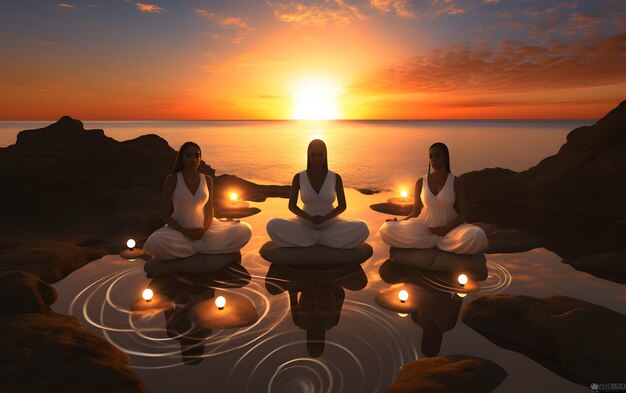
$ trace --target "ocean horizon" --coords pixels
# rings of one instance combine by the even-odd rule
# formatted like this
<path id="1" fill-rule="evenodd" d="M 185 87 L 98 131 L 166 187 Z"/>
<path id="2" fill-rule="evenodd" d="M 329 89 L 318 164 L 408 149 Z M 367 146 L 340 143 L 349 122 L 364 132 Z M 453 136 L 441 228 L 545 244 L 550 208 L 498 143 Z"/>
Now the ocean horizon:
<path id="1" fill-rule="evenodd" d="M 566 141 L 567 134 L 577 127 L 594 124 L 596 120 L 460 120 L 326 121 L 268 121 L 180 121 L 83 121 L 84 129 L 103 129 L 106 135 L 120 141 L 130 140 L 146 134 L 156 134 L 163 138 L 176 150 L 187 140 L 195 141 L 202 147 L 204 160 L 215 169 L 217 174 L 233 174 L 251 181 L 275 184 L 290 184 L 293 175 L 306 167 L 306 148 L 311 139 L 322 138 L 328 146 L 329 168 L 342 175 L 346 187 L 378 189 L 392 191 L 402 188 L 408 188 L 427 171 L 427 149 L 433 142 L 444 142 L 450 147 L 452 172 L 456 175 L 485 168 L 500 167 L 522 172 L 535 165 L 544 158 L 555 154 Z M 15 143 L 17 135 L 22 130 L 41 128 L 53 123 L 45 121 L 0 121 L 0 146 L 5 147 Z"/>

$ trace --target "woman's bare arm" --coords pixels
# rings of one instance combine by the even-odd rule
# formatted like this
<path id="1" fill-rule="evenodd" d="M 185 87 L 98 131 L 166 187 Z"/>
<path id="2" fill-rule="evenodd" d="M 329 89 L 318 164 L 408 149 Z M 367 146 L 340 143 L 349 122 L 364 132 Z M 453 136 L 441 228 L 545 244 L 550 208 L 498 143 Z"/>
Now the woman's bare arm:
<path id="1" fill-rule="evenodd" d="M 423 178 L 419 178 L 416 182 L 415 186 L 414 201 L 413 211 L 406 217 L 402 220 L 409 220 L 407 219 L 418 217 L 423 207 L 420 196 L 423 184 Z"/>
<path id="2" fill-rule="evenodd" d="M 209 198 L 207 202 L 204 207 L 204 225 L 203 227 L 205 231 L 210 227 L 213 221 L 214 215 L 214 189 L 213 182 L 211 176 L 205 175 L 209 194 Z"/>
<path id="3" fill-rule="evenodd" d="M 339 215 L 345 211 L 347 207 L 342 179 L 340 175 L 336 173 L 336 191 L 338 206 L 334 208 L 335 209 L 323 217 L 323 221 L 333 218 Z"/>
<path id="4" fill-rule="evenodd" d="M 176 174 L 169 174 L 166 179 L 164 185 L 160 203 L 160 218 L 170 227 L 186 235 L 187 233 L 186 228 L 182 227 L 172 216 L 174 209 L 172 199 L 172 195 L 174 190 L 176 186 Z"/>
<path id="5" fill-rule="evenodd" d="M 291 212 L 300 217 L 310 221 L 312 220 L 312 216 L 307 213 L 297 206 L 298 197 L 300 188 L 299 181 L 299 174 L 296 174 L 293 179 L 290 194 L 288 207 Z"/>

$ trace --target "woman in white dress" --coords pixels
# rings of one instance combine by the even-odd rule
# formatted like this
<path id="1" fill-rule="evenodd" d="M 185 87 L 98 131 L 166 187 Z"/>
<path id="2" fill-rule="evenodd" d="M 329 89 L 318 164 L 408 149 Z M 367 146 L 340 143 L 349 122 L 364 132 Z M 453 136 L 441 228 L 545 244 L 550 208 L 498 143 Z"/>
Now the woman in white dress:
<path id="1" fill-rule="evenodd" d="M 177 156 L 173 172 L 166 178 L 162 195 L 160 207 L 160 216 L 166 225 L 152 233 L 148 238 L 143 248 L 145 252 L 155 259 L 165 260 L 183 258 L 199 253 L 210 254 L 232 253 L 239 250 L 251 239 L 251 228 L 249 224 L 237 221 L 230 221 L 222 222 L 214 218 L 213 202 L 214 198 L 212 177 L 199 173 L 198 169 L 201 158 L 201 151 L 198 145 L 192 142 L 186 142 L 181 147 Z"/>
<path id="2" fill-rule="evenodd" d="M 307 169 L 297 174 L 293 178 L 289 202 L 289 210 L 298 216 L 290 219 L 272 218 L 267 224 L 267 231 L 271 239 L 280 247 L 309 247 L 317 244 L 333 248 L 346 249 L 353 248 L 363 243 L 369 237 L 369 230 L 366 222 L 361 220 L 336 217 L 346 210 L 346 203 L 342 180 L 338 174 L 328 170 L 327 151 L 326 146 L 323 141 L 316 139 L 309 144 L 308 151 Z M 297 205 L 299 193 L 303 204 L 302 209 Z M 332 206 L 336 198 L 338 202 L 338 207 Z"/>
<path id="3" fill-rule="evenodd" d="M 488 246 L 488 241 L 484 232 L 480 227 L 464 222 L 466 215 L 466 208 L 463 188 L 459 179 L 450 173 L 450 165 L 449 152 L 446 145 L 440 142 L 432 145 L 429 150 L 429 167 L 428 174 L 422 178 L 418 179 L 415 185 L 415 202 L 413 210 L 406 218 L 399 220 L 395 218 L 384 223 L 379 231 L 382 240 L 391 247 L 404 248 L 431 248 L 436 247 L 444 251 L 460 254 L 471 254 L 484 251 Z"/>

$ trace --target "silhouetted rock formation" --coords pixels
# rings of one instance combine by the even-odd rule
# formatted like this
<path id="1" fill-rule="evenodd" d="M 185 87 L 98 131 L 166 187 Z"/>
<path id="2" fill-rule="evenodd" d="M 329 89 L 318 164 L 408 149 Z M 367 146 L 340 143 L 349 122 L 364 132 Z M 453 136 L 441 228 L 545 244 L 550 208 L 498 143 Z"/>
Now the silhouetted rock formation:
<path id="1" fill-rule="evenodd" d="M 30 392 L 86 392 L 90 391 L 111 392 L 120 392 L 124 391 L 141 392 L 147 391 L 137 375 L 128 367 L 130 360 L 126 354 L 112 345 L 104 338 L 82 328 L 77 318 L 48 312 L 42 313 L 28 313 L 0 319 L 0 363 L 3 365 L 0 372 L 0 391 L 7 392 L 19 391 Z"/>
<path id="2" fill-rule="evenodd" d="M 603 253 L 601 254 L 589 255 L 570 261 L 564 260 L 563 262 L 569 264 L 576 269 L 580 271 L 585 271 L 598 277 L 621 283 L 626 285 L 626 253 Z"/>
<path id="3" fill-rule="evenodd" d="M 53 304 L 57 298 L 56 290 L 50 285 L 32 274 L 16 271 L 0 272 L 0 299 L 4 299 L 0 304 L 0 318 L 4 318 L 16 315 L 28 313 L 45 312 L 50 311 L 49 305 Z"/>
<path id="4" fill-rule="evenodd" d="M 626 379 L 626 316 L 604 307 L 566 296 L 557 296 L 541 299 L 527 296 L 502 294 L 481 297 L 469 303 L 462 311 L 462 321 L 497 345 L 522 353 L 570 381 L 587 386 L 592 382 L 605 381 L 621 381 Z"/>
<path id="5" fill-rule="evenodd" d="M 626 126 L 626 101 L 624 101 L 594 125 L 577 128 L 568 134 L 567 141 L 556 155 L 544 159 L 536 166 L 519 173 L 503 168 L 490 168 L 461 175 L 469 201 L 469 221 L 497 222 L 520 227 L 543 240 L 547 248 L 568 259 L 575 259 L 585 255 L 611 251 L 626 251 L 626 203 L 626 181 Z"/>
<path id="6" fill-rule="evenodd" d="M 626 100 L 592 126 L 586 126 L 575 129 L 568 134 L 567 141 L 556 155 L 543 159 L 538 165 L 520 173 L 500 168 L 487 169 L 462 175 L 470 201 L 484 209 L 488 208 L 488 203 L 524 206 L 542 211 L 580 215 L 602 216 L 614 220 L 626 220 L 626 184 L 623 180 L 626 176 Z"/>
<path id="7" fill-rule="evenodd" d="M 486 393 L 492 391 L 501 384 L 508 375 L 506 371 L 493 362 L 485 359 L 464 355 L 452 355 L 419 359 L 403 366 L 400 370 L 400 375 L 397 381 L 383 392 L 388 393 L 440 393 L 451 392 Z"/>
<path id="8" fill-rule="evenodd" d="M 103 130 L 84 130 L 82 122 L 65 116 L 57 122 L 41 129 L 19 132 L 16 144 L 0 150 L 0 181 L 11 191 L 0 193 L 0 206 L 3 206 L 3 225 L 0 229 L 0 270 L 23 270 L 37 275 L 49 282 L 56 282 L 85 263 L 106 254 L 117 254 L 127 238 L 134 238 L 141 244 L 153 231 L 163 225 L 158 215 L 160 196 L 165 178 L 171 170 L 177 153 L 158 135 L 144 135 L 129 141 L 119 142 L 104 135 Z M 229 187 L 236 187 L 241 199 L 260 201 L 269 196 L 288 196 L 289 186 L 261 186 L 230 175 L 222 175 L 215 178 L 215 195 L 225 195 Z M 202 161 L 200 170 L 214 177 L 215 170 Z M 247 213 L 254 213 L 259 209 L 253 209 Z"/>

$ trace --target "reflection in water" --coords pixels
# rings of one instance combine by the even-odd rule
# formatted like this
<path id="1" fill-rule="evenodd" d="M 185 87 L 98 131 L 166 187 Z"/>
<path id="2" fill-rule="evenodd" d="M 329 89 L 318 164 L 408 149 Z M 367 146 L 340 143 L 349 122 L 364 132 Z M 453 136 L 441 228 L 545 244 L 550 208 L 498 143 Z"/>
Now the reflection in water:
<path id="1" fill-rule="evenodd" d="M 87 325 L 101 330 L 103 335 L 114 345 L 132 357 L 132 367 L 136 369 L 161 369 L 199 363 L 205 358 L 214 357 L 238 351 L 262 340 L 286 317 L 288 310 L 286 302 L 273 301 L 270 308 L 270 302 L 262 287 L 254 282 L 246 269 L 236 262 L 213 273 L 189 276 L 179 275 L 157 279 L 147 282 L 142 268 L 134 264 L 122 269 L 114 265 L 115 272 L 104 276 L 87 286 L 74 297 L 69 306 L 69 313 L 81 316 Z M 225 307 L 223 317 L 213 318 L 206 308 L 214 305 L 216 290 L 228 299 L 230 307 Z M 143 290 L 148 287 L 154 291 L 154 298 L 148 304 L 142 297 Z"/>
<path id="2" fill-rule="evenodd" d="M 324 266 L 317 267 L 313 266 L 300 267 L 272 264 L 268 271 L 265 282 L 267 291 L 274 296 L 284 292 L 288 292 L 293 321 L 295 325 L 306 331 L 307 350 L 312 357 L 318 357 L 324 352 L 326 331 L 338 324 L 345 297 L 344 288 L 356 291 L 364 288 L 367 284 L 367 278 L 361 266 L 356 264 L 332 267 Z"/>
<path id="3" fill-rule="evenodd" d="M 249 300 L 232 298 L 228 308 L 219 311 L 222 315 L 210 312 L 217 307 L 214 304 L 216 288 L 240 288 L 246 286 L 250 281 L 250 275 L 244 267 L 237 263 L 233 263 L 228 266 L 215 272 L 203 274 L 181 276 L 177 275 L 158 278 L 153 280 L 148 286 L 156 294 L 167 297 L 172 300 L 175 306 L 164 311 L 167 336 L 180 342 L 181 357 L 184 363 L 189 365 L 201 363 L 205 349 L 205 344 L 208 337 L 213 332 L 213 328 L 226 328 L 243 327 L 251 325 L 258 320 L 258 314 Z M 212 324 L 211 317 L 206 323 L 204 318 L 209 313 L 216 321 Z M 244 310 L 243 314 L 234 310 Z"/>
<path id="4" fill-rule="evenodd" d="M 438 356 L 440 350 L 444 332 L 453 329 L 456 325 L 462 304 L 467 291 L 459 291 L 460 286 L 455 281 L 456 277 L 443 273 L 437 273 L 397 264 L 388 259 L 379 267 L 379 276 L 386 282 L 390 284 L 405 284 L 380 293 L 375 300 L 382 307 L 399 312 L 401 316 L 411 315 L 412 320 L 423 329 L 421 348 L 423 354 L 428 357 Z M 397 295 L 401 291 L 405 292 L 400 299 Z M 502 288 L 501 284 L 494 287 Z"/>

